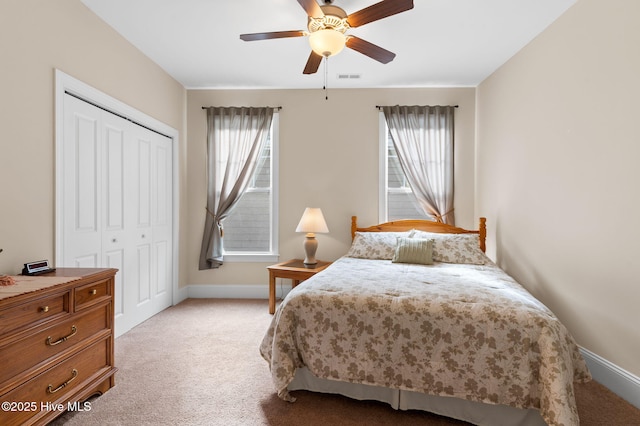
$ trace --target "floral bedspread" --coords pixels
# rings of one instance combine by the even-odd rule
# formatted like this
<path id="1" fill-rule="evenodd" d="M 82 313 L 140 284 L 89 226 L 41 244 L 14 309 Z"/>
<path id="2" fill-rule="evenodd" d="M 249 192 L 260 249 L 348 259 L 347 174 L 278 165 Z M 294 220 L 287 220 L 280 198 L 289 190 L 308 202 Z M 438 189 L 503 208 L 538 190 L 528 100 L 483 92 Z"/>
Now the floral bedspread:
<path id="1" fill-rule="evenodd" d="M 399 264 L 384 260 L 358 259 L 343 257 L 328 268 L 293 289 L 278 308 L 260 347 L 261 354 L 268 361 L 275 386 L 281 399 L 293 401 L 287 390 L 297 368 L 305 365 L 316 377 L 415 391 L 442 396 L 452 396 L 480 402 L 539 409 L 544 420 L 551 426 L 579 425 L 573 383 L 590 380 L 590 374 L 573 338 L 552 312 L 497 266 L 436 263 L 432 265 Z"/>

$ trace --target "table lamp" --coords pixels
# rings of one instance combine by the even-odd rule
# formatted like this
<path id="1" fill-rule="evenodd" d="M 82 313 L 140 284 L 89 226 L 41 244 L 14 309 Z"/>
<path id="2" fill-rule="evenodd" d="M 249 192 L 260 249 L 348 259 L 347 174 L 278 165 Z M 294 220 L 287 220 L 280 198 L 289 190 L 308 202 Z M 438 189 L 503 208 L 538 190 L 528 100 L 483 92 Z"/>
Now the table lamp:
<path id="1" fill-rule="evenodd" d="M 317 265 L 317 261 L 315 258 L 315 254 L 317 249 L 318 243 L 315 237 L 315 233 L 328 233 L 329 231 L 320 208 L 311 208 L 307 207 L 304 212 L 296 229 L 296 232 L 303 232 L 307 234 L 304 243 L 305 254 L 304 265 L 309 268 L 313 268 Z"/>

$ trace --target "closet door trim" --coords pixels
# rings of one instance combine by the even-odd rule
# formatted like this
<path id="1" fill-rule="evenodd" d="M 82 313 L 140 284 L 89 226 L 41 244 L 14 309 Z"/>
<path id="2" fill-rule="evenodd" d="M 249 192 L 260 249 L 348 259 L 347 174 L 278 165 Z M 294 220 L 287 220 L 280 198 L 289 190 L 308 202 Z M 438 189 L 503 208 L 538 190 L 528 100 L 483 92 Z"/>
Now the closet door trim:
<path id="1" fill-rule="evenodd" d="M 64 259 L 63 239 L 63 190 L 62 173 L 64 137 L 64 97 L 66 93 L 88 102 L 98 107 L 130 120 L 151 130 L 166 136 L 172 140 L 172 175 L 173 181 L 172 196 L 172 240 L 173 250 L 171 286 L 172 290 L 172 305 L 178 304 L 184 297 L 180 296 L 178 285 L 179 267 L 179 188 L 179 131 L 116 99 L 57 69 L 55 69 L 55 159 L 56 164 L 55 181 L 55 265 Z"/>

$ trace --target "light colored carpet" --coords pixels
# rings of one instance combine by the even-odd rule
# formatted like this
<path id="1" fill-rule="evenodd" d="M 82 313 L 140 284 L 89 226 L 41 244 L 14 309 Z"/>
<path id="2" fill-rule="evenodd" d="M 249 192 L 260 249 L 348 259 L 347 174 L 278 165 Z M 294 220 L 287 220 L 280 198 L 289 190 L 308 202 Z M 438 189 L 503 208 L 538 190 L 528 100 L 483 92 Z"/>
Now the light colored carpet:
<path id="1" fill-rule="evenodd" d="M 354 401 L 344 397 L 300 391 L 293 393 L 299 399 L 294 403 L 280 401 L 274 391 L 267 363 L 260 356 L 258 346 L 272 318 L 265 300 L 190 299 L 164 311 L 116 339 L 116 386 L 102 396 L 91 399 L 91 410 L 87 412 L 66 413 L 51 425 L 292 425 L 317 426 L 335 425 L 424 425 L 429 426 L 462 425 L 466 423 L 416 411 L 397 411 L 382 403 Z M 621 425 L 640 425 L 640 411 L 595 382 L 577 387 L 578 403 L 582 426 Z"/>

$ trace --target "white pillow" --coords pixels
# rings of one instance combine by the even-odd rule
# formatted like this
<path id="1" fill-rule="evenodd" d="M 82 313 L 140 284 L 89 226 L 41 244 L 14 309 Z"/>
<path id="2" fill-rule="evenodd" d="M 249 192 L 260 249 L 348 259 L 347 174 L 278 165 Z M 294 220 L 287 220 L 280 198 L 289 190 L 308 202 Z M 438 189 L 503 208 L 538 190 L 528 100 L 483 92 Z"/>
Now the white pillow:
<path id="1" fill-rule="evenodd" d="M 478 264 L 482 265 L 491 263 L 490 259 L 483 253 L 479 246 L 479 238 L 477 234 L 445 234 L 433 233 L 417 230 L 415 230 L 411 236 L 415 238 L 433 239 L 433 260 L 438 262 L 451 263 Z"/>
<path id="2" fill-rule="evenodd" d="M 409 237 L 412 231 L 406 232 L 357 232 L 350 248 L 346 256 L 351 257 L 369 259 L 380 259 L 391 260 L 394 256 L 398 237 Z"/>

